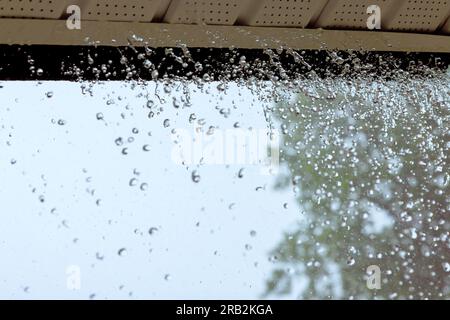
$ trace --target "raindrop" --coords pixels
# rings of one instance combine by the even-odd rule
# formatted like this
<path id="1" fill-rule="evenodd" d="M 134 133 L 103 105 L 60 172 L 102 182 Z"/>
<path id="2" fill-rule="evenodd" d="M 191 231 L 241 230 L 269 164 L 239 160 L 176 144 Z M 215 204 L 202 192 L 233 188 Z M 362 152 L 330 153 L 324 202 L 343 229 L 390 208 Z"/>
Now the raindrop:
<path id="1" fill-rule="evenodd" d="M 163 123 L 164 128 L 168 128 L 170 125 L 170 120 L 169 119 L 165 119 Z"/>
<path id="2" fill-rule="evenodd" d="M 144 68 L 148 69 L 152 66 L 152 62 L 150 60 L 146 59 L 143 64 L 144 66 Z"/>
<path id="3" fill-rule="evenodd" d="M 394 299 L 398 297 L 398 294 L 397 293 L 393 293 L 389 295 L 389 297 L 390 299 Z"/>
<path id="4" fill-rule="evenodd" d="M 132 187 L 137 185 L 138 181 L 136 178 L 132 178 L 129 182 L 129 186 L 133 186 Z"/>
<path id="5" fill-rule="evenodd" d="M 180 108 L 180 103 L 175 97 L 173 100 L 173 107 L 176 109 Z"/>
<path id="6" fill-rule="evenodd" d="M 355 265 L 356 261 L 353 257 L 348 257 L 347 261 L 347 265 L 350 266 L 351 266 Z"/>
<path id="7" fill-rule="evenodd" d="M 292 180 L 293 185 L 298 185 L 300 182 L 301 177 L 299 176 L 295 176 Z"/>
<path id="8" fill-rule="evenodd" d="M 63 126 L 66 124 L 66 121 L 62 119 L 59 119 L 57 123 L 58 125 Z"/>
<path id="9" fill-rule="evenodd" d="M 211 78 L 208 73 L 206 73 L 203 75 L 203 79 L 205 82 L 209 82 L 211 79 Z"/>
<path id="10" fill-rule="evenodd" d="M 103 113 L 97 113 L 96 116 L 97 120 L 103 120 L 104 118 L 104 117 Z"/>
<path id="11" fill-rule="evenodd" d="M 118 250 L 118 255 L 122 257 L 127 255 L 127 251 L 126 248 L 122 248 Z"/>
<path id="12" fill-rule="evenodd" d="M 189 117 L 189 123 L 192 123 L 197 119 L 196 114 L 192 113 Z"/>
<path id="13" fill-rule="evenodd" d="M 258 234 L 257 233 L 255 230 L 251 230 L 250 232 L 250 236 L 253 237 L 254 237 Z"/>
<path id="14" fill-rule="evenodd" d="M 164 280 L 169 281 L 171 280 L 171 275 L 170 274 L 166 274 L 164 277 Z"/>
<path id="15" fill-rule="evenodd" d="M 148 100 L 147 103 L 147 107 L 151 109 L 153 107 L 154 107 L 155 104 L 153 100 Z"/>
<path id="16" fill-rule="evenodd" d="M 195 169 L 192 173 L 192 181 L 196 183 L 199 183 L 200 181 L 200 176 L 196 170 Z"/>
<path id="17" fill-rule="evenodd" d="M 123 139 L 120 137 L 115 140 L 115 144 L 118 146 L 122 146 L 123 144 Z"/>
<path id="18" fill-rule="evenodd" d="M 146 183 L 142 183 L 140 187 L 141 192 L 142 191 L 146 191 L 148 188 L 148 184 Z"/>
<path id="19" fill-rule="evenodd" d="M 158 230 L 159 229 L 155 227 L 151 227 L 148 232 L 150 235 L 154 235 Z"/>
<path id="20" fill-rule="evenodd" d="M 238 173 L 238 178 L 243 178 L 244 176 L 244 168 L 241 168 Z"/>
<path id="21" fill-rule="evenodd" d="M 46 93 L 46 97 L 48 98 L 52 98 L 53 97 L 53 93 L 54 92 L 50 91 Z"/>
<path id="22" fill-rule="evenodd" d="M 217 87 L 218 90 L 220 91 L 224 91 L 226 89 L 226 85 L 224 83 L 220 83 Z"/>
<path id="23" fill-rule="evenodd" d="M 143 146 L 143 151 L 148 152 L 151 150 L 150 146 L 147 144 Z"/>

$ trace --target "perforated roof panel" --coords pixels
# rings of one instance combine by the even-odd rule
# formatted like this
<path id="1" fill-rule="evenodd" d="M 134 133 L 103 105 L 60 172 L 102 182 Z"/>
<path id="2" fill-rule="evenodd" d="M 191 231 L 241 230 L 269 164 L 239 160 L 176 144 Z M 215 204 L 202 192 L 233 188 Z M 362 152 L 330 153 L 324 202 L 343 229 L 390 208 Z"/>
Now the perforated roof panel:
<path id="1" fill-rule="evenodd" d="M 321 11 L 327 2 L 327 0 L 255 0 L 251 0 L 247 5 L 244 12 L 243 11 L 239 18 L 239 22 L 246 25 L 255 26 L 280 26 L 301 27 L 305 27 L 320 14 Z"/>
<path id="2" fill-rule="evenodd" d="M 118 44 L 122 35 L 128 44 L 131 35 L 147 34 L 147 38 L 144 42 L 151 41 L 158 46 L 186 43 L 212 47 L 223 44 L 244 48 L 264 46 L 280 46 L 283 41 L 293 47 L 324 48 L 328 46 L 343 49 L 341 43 L 345 43 L 348 48 L 352 47 L 383 50 L 402 47 L 406 51 L 414 50 L 436 52 L 450 52 L 450 42 L 446 34 L 450 35 L 450 0 L 0 0 L 0 23 L 7 32 L 0 33 L 1 42 L 10 44 L 21 43 L 29 44 L 38 43 L 44 44 L 83 43 L 88 39 L 92 42 Z M 377 4 L 381 10 L 381 32 L 371 30 L 367 24 L 370 13 L 367 8 Z M 75 17 L 66 8 L 72 5 L 80 6 L 82 20 L 72 28 L 64 21 L 68 16 Z M 414 32 L 413 37 L 406 37 L 405 32 Z M 204 30 L 208 31 L 201 40 L 199 38 Z M 310 40 L 311 44 L 304 44 Z"/>
<path id="3" fill-rule="evenodd" d="M 69 4 L 70 1 L 60 0 L 0 0 L 0 17 L 25 17 L 53 19 L 57 19 L 61 17 L 65 9 Z"/>
<path id="4" fill-rule="evenodd" d="M 450 17 L 449 17 L 442 27 L 441 32 L 446 34 L 450 34 Z"/>
<path id="5" fill-rule="evenodd" d="M 449 14 L 450 10 L 450 0 L 403 0 L 394 17 L 387 22 L 386 29 L 390 30 L 405 31 L 435 32 Z"/>
<path id="6" fill-rule="evenodd" d="M 90 0 L 85 2 L 82 12 L 82 16 L 84 20 L 113 21 L 128 21 L 147 22 L 151 22 L 156 15 L 161 12 L 161 8 L 166 8 L 171 0 L 129 0 L 125 1 L 121 0 Z"/>
<path id="7" fill-rule="evenodd" d="M 210 0 L 206 1 L 196 0 L 172 0 L 165 16 L 164 21 L 170 23 L 200 24 L 223 25 L 233 25 L 242 9 L 245 5 L 247 0 Z"/>

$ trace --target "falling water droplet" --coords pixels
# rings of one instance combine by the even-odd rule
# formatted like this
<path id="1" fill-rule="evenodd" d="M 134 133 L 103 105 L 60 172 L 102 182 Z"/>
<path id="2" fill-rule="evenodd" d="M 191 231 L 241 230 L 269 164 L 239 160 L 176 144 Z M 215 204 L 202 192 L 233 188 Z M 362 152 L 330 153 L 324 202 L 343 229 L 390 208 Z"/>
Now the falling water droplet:
<path id="1" fill-rule="evenodd" d="M 442 266 L 445 272 L 450 272 L 450 264 L 449 262 L 445 262 L 441 264 L 443 265 Z"/>
<path id="2" fill-rule="evenodd" d="M 347 265 L 350 266 L 351 266 L 355 265 L 356 261 L 353 257 L 348 257 L 347 261 Z"/>
<path id="3" fill-rule="evenodd" d="M 137 185 L 138 181 L 136 178 L 132 178 L 129 182 L 129 186 L 133 186 L 132 187 Z"/>
<path id="4" fill-rule="evenodd" d="M 151 68 L 152 64 L 152 62 L 150 60 L 146 59 L 143 64 L 144 68 L 148 69 Z"/>
<path id="5" fill-rule="evenodd" d="M 192 181 L 196 183 L 199 183 L 200 182 L 200 178 L 201 178 L 197 171 L 195 169 L 192 173 Z"/>
<path id="6" fill-rule="evenodd" d="M 150 146 L 147 144 L 143 146 L 143 151 L 148 152 L 151 150 Z"/>
<path id="7" fill-rule="evenodd" d="M 153 108 L 155 104 L 153 100 L 148 100 L 147 103 L 147 107 L 151 109 L 152 108 Z"/>
<path id="8" fill-rule="evenodd" d="M 123 139 L 120 137 L 115 140 L 115 144 L 118 146 L 122 146 L 123 144 Z"/>
<path id="9" fill-rule="evenodd" d="M 140 187 L 141 192 L 142 191 L 146 191 L 148 188 L 148 184 L 146 183 L 142 183 Z"/>

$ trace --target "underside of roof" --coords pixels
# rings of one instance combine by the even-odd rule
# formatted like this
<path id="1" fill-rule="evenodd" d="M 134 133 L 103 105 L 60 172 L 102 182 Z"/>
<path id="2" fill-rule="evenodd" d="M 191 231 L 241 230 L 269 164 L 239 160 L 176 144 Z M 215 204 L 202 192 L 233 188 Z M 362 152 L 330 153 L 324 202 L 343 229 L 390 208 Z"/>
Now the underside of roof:
<path id="1" fill-rule="evenodd" d="M 288 47 L 294 49 L 347 49 L 375 51 L 432 52 L 450 52 L 450 0 L 260 0 L 70 0 L 0 0 L 0 28 L 6 32 L 0 33 L 0 44 L 75 45 L 91 45 L 121 46 L 132 44 L 136 46 L 167 47 L 180 46 L 222 48 L 226 47 L 249 48 L 271 48 Z M 80 29 L 67 28 L 67 19 L 75 14 L 74 5 L 80 9 Z M 380 27 L 369 31 L 368 20 L 378 11 L 380 18 Z"/>

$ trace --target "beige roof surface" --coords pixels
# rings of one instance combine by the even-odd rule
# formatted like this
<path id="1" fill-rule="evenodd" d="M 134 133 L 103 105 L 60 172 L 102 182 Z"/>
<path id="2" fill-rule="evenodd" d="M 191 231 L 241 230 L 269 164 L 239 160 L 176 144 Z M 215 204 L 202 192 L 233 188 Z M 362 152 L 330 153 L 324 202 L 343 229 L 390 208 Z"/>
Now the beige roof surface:
<path id="1" fill-rule="evenodd" d="M 160 46 L 184 43 L 193 45 L 217 47 L 228 45 L 248 48 L 290 46 L 301 49 L 339 48 L 373 50 L 450 52 L 449 38 L 450 30 L 450 0 L 179 0 L 0 0 L 0 25 L 10 31 L 0 33 L 0 43 L 17 44 L 40 44 L 83 45 L 88 37 L 91 41 L 107 45 L 117 45 L 125 41 L 132 32 L 140 35 L 145 41 Z M 82 30 L 68 30 L 65 26 L 67 7 L 76 4 L 81 10 Z M 368 8 L 374 5 L 380 6 L 381 30 L 369 30 L 367 26 Z"/>

